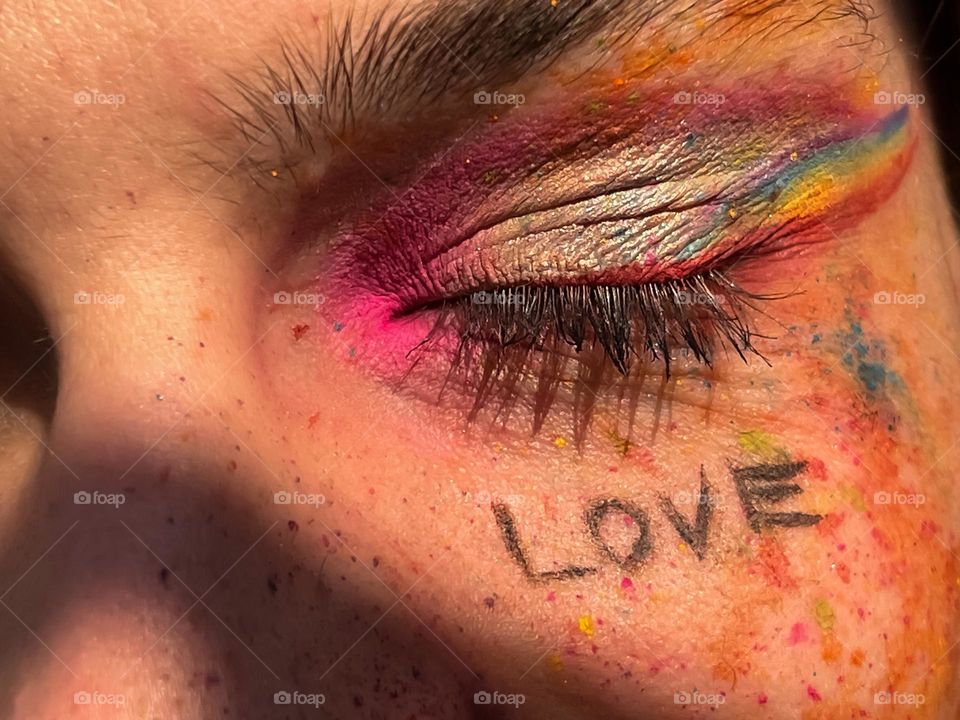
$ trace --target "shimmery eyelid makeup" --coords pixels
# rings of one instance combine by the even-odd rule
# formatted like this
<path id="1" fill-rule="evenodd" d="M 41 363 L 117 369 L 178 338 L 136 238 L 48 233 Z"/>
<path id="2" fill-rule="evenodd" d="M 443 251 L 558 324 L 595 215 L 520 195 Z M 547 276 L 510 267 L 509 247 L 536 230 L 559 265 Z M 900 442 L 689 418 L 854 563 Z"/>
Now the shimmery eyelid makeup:
<path id="1" fill-rule="evenodd" d="M 908 110 L 855 106 L 837 90 L 823 84 L 786 87 L 782 84 L 730 90 L 721 105 L 678 104 L 671 90 L 647 95 L 626 88 L 561 100 L 557 108 L 528 108 L 446 151 L 398 201 L 392 197 L 336 240 L 328 280 L 338 287 L 339 317 L 361 319 L 368 352 L 394 356 L 391 347 L 405 354 L 423 339 L 429 324 L 407 316 L 413 309 L 480 290 L 519 285 L 632 285 L 690 277 L 745 254 L 755 256 L 831 240 L 874 210 L 897 186 L 910 161 L 915 140 Z"/>

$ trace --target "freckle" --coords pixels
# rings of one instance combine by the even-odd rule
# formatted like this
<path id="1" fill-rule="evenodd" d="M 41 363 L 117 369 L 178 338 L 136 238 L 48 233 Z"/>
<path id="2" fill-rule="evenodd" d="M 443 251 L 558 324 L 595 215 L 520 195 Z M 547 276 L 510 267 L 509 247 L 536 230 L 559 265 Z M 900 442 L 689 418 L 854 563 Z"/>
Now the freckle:
<path id="1" fill-rule="evenodd" d="M 312 429 L 315 425 L 319 417 L 319 413 L 314 413 L 308 417 L 307 421 L 307 425 L 308 429 Z"/>
<path id="2" fill-rule="evenodd" d="M 205 343 L 203 342 L 199 342 L 199 347 L 201 348 L 205 348 Z"/>
<path id="3" fill-rule="evenodd" d="M 294 520 L 288 520 L 288 527 L 289 531 L 296 533 L 299 529 L 298 523 Z"/>
<path id="4" fill-rule="evenodd" d="M 495 603 L 495 599 L 489 595 L 488 597 L 484 598 L 484 605 L 489 609 L 493 609 Z"/>
<path id="5" fill-rule="evenodd" d="M 186 379 L 185 376 L 180 376 L 179 379 L 180 382 L 185 382 Z"/>
<path id="6" fill-rule="evenodd" d="M 369 488 L 368 489 L 368 494 L 373 495 L 375 494 L 375 489 L 371 487 Z"/>
<path id="7" fill-rule="evenodd" d="M 166 586 L 169 574 L 168 568 L 162 567 L 159 573 L 159 578 L 162 584 Z"/>
<path id="8" fill-rule="evenodd" d="M 228 466 L 229 470 L 234 471 L 236 470 L 238 466 L 236 461 L 235 460 L 231 460 L 228 464 Z"/>
<path id="9" fill-rule="evenodd" d="M 372 559 L 372 564 L 374 568 L 375 568 L 379 567 L 380 563 L 379 557 L 375 556 Z"/>

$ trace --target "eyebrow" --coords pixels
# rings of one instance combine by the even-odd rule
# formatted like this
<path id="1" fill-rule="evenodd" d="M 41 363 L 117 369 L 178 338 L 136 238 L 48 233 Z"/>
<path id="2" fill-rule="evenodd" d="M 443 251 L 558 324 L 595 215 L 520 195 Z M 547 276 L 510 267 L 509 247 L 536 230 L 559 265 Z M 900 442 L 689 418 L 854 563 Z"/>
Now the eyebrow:
<path id="1" fill-rule="evenodd" d="M 311 48 L 301 33 L 290 33 L 281 43 L 279 64 L 264 64 L 253 78 L 228 75 L 242 101 L 240 106 L 214 95 L 248 142 L 259 142 L 269 132 L 286 151 L 291 128 L 295 144 L 313 149 L 317 131 L 340 132 L 365 120 L 396 117 L 442 104 L 445 99 L 462 98 L 479 89 L 501 90 L 551 66 L 556 60 L 593 41 L 599 65 L 613 50 L 659 28 L 679 26 L 695 17 L 702 24 L 701 36 L 712 30 L 724 35 L 739 26 L 751 26 L 747 34 L 776 36 L 806 23 L 856 18 L 865 37 L 872 10 L 864 0 L 442 0 L 397 8 L 389 5 L 365 19 L 350 12 L 339 21 L 329 15 L 318 46 Z M 317 103 L 276 103 L 277 93 L 319 98 Z"/>

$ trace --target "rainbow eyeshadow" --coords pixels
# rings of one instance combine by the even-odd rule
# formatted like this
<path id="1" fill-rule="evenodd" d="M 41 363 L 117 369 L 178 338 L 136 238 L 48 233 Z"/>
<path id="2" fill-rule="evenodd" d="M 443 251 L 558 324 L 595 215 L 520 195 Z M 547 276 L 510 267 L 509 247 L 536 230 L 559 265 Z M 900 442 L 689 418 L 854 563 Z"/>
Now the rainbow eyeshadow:
<path id="1" fill-rule="evenodd" d="M 859 105 L 821 83 L 790 87 L 758 84 L 729 91 L 712 104 L 682 103 L 673 89 L 648 93 L 623 87 L 558 99 L 558 105 L 527 106 L 448 149 L 432 162 L 411 187 L 386 200 L 335 241 L 332 279 L 351 302 L 340 313 L 365 317 L 369 327 L 381 327 L 405 318 L 412 309 L 477 291 L 523 285 L 636 284 L 687 277 L 748 255 L 753 258 L 834 240 L 878 207 L 897 187 L 911 159 L 916 140 L 908 109 Z"/>

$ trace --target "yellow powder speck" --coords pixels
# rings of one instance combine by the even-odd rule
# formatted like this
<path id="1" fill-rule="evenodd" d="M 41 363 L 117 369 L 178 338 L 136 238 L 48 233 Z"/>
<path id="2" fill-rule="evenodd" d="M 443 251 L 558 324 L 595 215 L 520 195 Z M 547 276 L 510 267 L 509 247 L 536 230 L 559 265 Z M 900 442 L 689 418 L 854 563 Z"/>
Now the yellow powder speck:
<path id="1" fill-rule="evenodd" d="M 727 212 L 728 216 L 732 219 L 734 219 L 738 216 L 738 212 L 735 207 L 730 207 Z"/>
<path id="2" fill-rule="evenodd" d="M 624 78 L 618 78 L 614 79 L 613 84 L 616 87 L 621 87 L 625 85 L 626 81 Z"/>
<path id="3" fill-rule="evenodd" d="M 795 162 L 798 158 L 798 153 L 794 150 L 790 155 L 790 160 Z"/>
<path id="4" fill-rule="evenodd" d="M 737 441 L 740 448 L 744 451 L 750 454 L 766 458 L 775 457 L 786 453 L 779 447 L 775 438 L 765 432 L 758 430 L 747 430 L 738 433 Z"/>
<path id="5" fill-rule="evenodd" d="M 821 630 L 826 631 L 830 630 L 834 627 L 835 621 L 835 613 L 829 602 L 823 599 L 819 599 L 815 605 L 814 609 L 814 613 L 816 621 Z"/>
<path id="6" fill-rule="evenodd" d="M 583 615 L 578 620 L 578 626 L 581 633 L 588 637 L 593 637 L 594 633 L 594 630 L 592 618 L 588 615 Z"/>
<path id="7" fill-rule="evenodd" d="M 274 177 L 278 177 L 279 172 L 275 169 L 272 169 L 270 172 L 271 176 Z"/>
<path id="8" fill-rule="evenodd" d="M 561 449 L 565 447 L 568 443 L 567 439 L 557 436 L 553 442 L 556 447 Z"/>
<path id="9" fill-rule="evenodd" d="M 546 660 L 546 664 L 548 668 L 554 671 L 561 671 L 564 667 L 563 661 L 559 655 L 554 653 L 547 656 Z"/>

